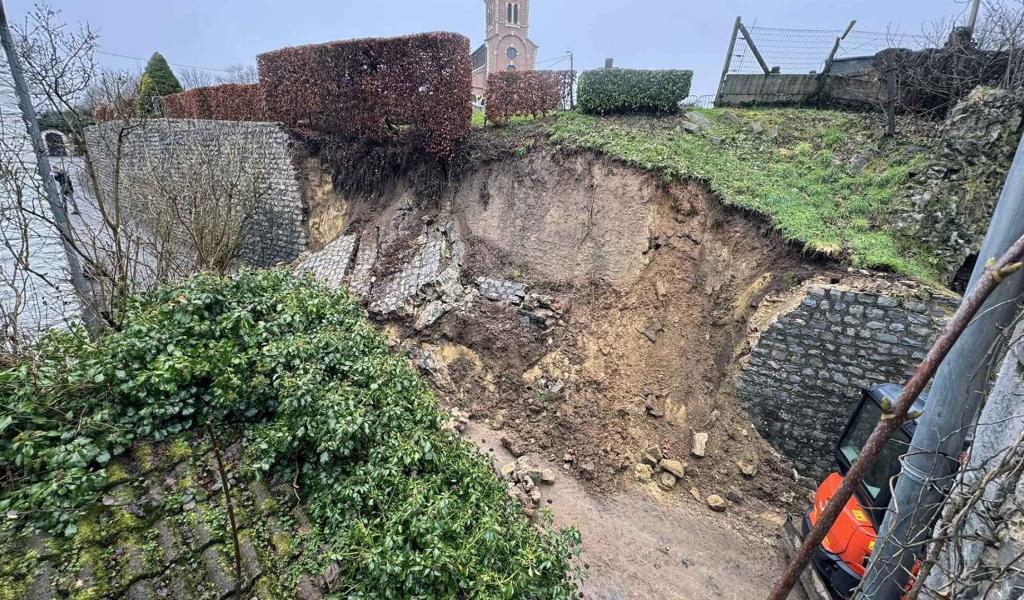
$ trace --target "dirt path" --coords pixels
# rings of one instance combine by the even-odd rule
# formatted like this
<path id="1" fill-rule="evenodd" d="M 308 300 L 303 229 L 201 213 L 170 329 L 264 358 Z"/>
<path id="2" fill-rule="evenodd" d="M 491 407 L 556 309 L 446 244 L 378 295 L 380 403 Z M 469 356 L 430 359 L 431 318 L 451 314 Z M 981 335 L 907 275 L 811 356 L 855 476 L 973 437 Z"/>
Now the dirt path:
<path id="1" fill-rule="evenodd" d="M 583 540 L 582 559 L 588 567 L 583 589 L 584 598 L 607 600 L 633 599 L 732 600 L 751 600 L 766 596 L 783 564 L 773 538 L 731 514 L 715 514 L 693 500 L 681 501 L 676 493 L 671 501 L 656 498 L 637 487 L 605 496 L 591 493 L 565 471 L 537 457 L 531 457 L 531 463 L 558 471 L 557 481 L 551 486 L 542 486 L 542 505 L 551 508 L 558 527 L 574 526 L 581 532 Z M 492 457 L 498 467 L 515 459 L 499 443 L 501 434 L 471 420 L 463 434 Z"/>

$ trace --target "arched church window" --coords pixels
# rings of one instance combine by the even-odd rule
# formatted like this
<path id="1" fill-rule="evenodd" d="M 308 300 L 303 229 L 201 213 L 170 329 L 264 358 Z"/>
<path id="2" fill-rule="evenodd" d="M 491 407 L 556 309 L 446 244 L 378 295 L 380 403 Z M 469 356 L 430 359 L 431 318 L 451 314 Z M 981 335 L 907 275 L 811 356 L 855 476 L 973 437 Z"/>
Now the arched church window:
<path id="1" fill-rule="evenodd" d="M 517 69 L 515 65 L 514 64 L 510 64 L 507 66 L 507 70 L 510 71 L 516 71 Z"/>
<path id="2" fill-rule="evenodd" d="M 513 4 L 513 23 L 519 24 L 518 11 L 518 4 L 516 3 L 517 4 Z"/>
<path id="3" fill-rule="evenodd" d="M 513 18 L 513 4 L 508 2 L 507 7 L 507 22 L 511 23 Z"/>

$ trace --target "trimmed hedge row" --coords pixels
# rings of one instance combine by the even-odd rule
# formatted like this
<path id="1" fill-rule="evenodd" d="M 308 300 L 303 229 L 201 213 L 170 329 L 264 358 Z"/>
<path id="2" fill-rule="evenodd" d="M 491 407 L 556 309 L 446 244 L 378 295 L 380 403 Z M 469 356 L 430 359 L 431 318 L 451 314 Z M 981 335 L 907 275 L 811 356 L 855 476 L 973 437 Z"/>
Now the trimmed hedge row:
<path id="1" fill-rule="evenodd" d="M 505 124 L 512 116 L 539 116 L 555 110 L 561 106 L 563 97 L 563 71 L 500 71 L 489 74 L 487 81 L 487 100 L 485 114 L 486 120 L 498 125 Z M 571 86 L 571 78 L 567 79 Z"/>
<path id="2" fill-rule="evenodd" d="M 201 87 L 163 97 L 164 116 L 168 118 L 225 120 L 240 121 L 260 121 L 269 120 L 262 88 L 259 84 L 224 84 L 215 86 Z"/>
<path id="3" fill-rule="evenodd" d="M 678 111 L 678 103 L 689 95 L 693 71 L 689 70 L 656 70 L 601 69 L 584 72 L 580 78 L 578 92 L 578 105 L 582 112 L 594 114 L 625 113 L 670 113 Z"/>
<path id="4" fill-rule="evenodd" d="M 399 37 L 364 39 L 285 48 L 259 55 L 257 61 L 268 113 L 290 125 L 367 139 L 385 141 L 411 129 L 421 137 L 424 150 L 443 156 L 450 156 L 457 142 L 468 136 L 470 128 L 471 63 L 468 38 L 448 31 Z"/>

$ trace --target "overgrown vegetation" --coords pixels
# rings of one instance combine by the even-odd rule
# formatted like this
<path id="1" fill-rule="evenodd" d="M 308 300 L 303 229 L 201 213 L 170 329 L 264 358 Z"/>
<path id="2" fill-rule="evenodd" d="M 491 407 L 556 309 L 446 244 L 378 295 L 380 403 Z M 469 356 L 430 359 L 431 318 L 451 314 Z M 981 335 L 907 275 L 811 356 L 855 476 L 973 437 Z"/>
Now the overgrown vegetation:
<path id="1" fill-rule="evenodd" d="M 695 178 L 703 181 L 727 203 L 765 215 L 784 237 L 803 244 L 806 250 L 849 261 L 853 266 L 889 270 L 926 279 L 934 278 L 934 259 L 926 248 L 908 246 L 888 229 L 889 218 L 908 176 L 927 167 L 929 138 L 908 127 L 900 138 L 883 138 L 876 116 L 810 109 L 722 110 L 699 110 L 700 132 L 688 133 L 681 125 L 694 126 L 684 118 L 601 118 L 566 112 L 555 121 L 551 139 L 566 148 L 592 150 L 671 179 Z"/>
<path id="2" fill-rule="evenodd" d="M 248 476 L 295 479 L 323 552 L 309 560 L 337 561 L 341 586 L 350 597 L 410 598 L 445 597 L 573 598 L 577 592 L 571 560 L 579 548 L 576 532 L 534 528 L 491 471 L 488 460 L 441 426 L 446 419 L 426 385 L 364 319 L 358 306 L 342 291 L 331 291 L 281 270 L 226 277 L 200 275 L 129 300 L 122 329 L 91 341 L 72 332 L 53 332 L 38 345 L 35 357 L 0 371 L 0 456 L 8 466 L 0 481 L 0 510 L 8 514 L 6 528 L 41 528 L 73 538 L 89 506 L 96 504 L 111 480 L 113 459 L 144 441 L 174 439 L 208 420 L 242 430 Z"/>

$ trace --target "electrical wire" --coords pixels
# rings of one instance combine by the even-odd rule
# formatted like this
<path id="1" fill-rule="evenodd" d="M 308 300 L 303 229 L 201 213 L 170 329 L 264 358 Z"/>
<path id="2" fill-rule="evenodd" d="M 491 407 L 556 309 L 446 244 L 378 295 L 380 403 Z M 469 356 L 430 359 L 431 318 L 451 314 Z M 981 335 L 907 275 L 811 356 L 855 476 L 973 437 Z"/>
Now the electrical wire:
<path id="1" fill-rule="evenodd" d="M 170 62 L 169 65 L 186 68 L 224 73 L 230 73 L 229 70 L 183 64 Z M 140 62 L 147 62 L 147 59 L 105 51 L 97 50 L 95 52 L 98 54 L 115 57 L 133 60 Z"/>

